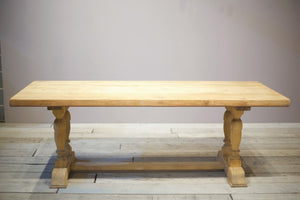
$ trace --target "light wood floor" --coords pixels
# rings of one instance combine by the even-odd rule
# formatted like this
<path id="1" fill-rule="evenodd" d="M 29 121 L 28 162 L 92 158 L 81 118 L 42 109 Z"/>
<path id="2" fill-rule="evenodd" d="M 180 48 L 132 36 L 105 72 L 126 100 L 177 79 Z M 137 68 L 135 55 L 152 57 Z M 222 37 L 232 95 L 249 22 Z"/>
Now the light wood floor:
<path id="1" fill-rule="evenodd" d="M 249 199 L 300 200 L 300 124 L 244 124 L 244 128 L 241 146 L 241 155 L 246 174 L 247 188 L 230 188 L 223 171 L 171 172 L 99 173 L 72 173 L 67 189 L 49 189 L 51 173 L 54 164 L 55 146 L 53 138 L 53 131 L 50 124 L 0 124 L 0 199 L 6 200 L 15 199 L 51 199 L 91 199 L 103 199 L 107 200 L 126 199 L 217 199 L 240 200 Z M 71 144 L 78 158 L 87 158 L 103 162 L 122 162 L 157 161 L 161 162 L 170 161 L 187 161 L 214 160 L 216 155 L 222 144 L 223 133 L 221 124 L 72 124 L 71 137 Z"/>

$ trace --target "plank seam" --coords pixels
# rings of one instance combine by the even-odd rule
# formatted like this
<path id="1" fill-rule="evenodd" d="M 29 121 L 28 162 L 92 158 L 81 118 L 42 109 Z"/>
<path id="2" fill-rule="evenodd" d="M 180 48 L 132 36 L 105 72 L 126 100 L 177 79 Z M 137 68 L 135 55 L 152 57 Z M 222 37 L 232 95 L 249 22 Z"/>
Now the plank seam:
<path id="1" fill-rule="evenodd" d="M 94 179 L 94 183 L 96 183 L 97 178 L 98 174 L 97 172 Z"/>
<path id="2" fill-rule="evenodd" d="M 32 157 L 34 157 L 37 151 L 37 148 L 36 148 L 32 155 Z"/>

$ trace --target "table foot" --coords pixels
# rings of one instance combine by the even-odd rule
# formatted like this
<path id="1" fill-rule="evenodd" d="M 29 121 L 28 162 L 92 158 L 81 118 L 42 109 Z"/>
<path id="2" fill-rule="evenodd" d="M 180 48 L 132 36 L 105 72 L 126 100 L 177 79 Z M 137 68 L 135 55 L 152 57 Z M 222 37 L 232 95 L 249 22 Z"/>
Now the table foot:
<path id="1" fill-rule="evenodd" d="M 69 172 L 68 168 L 54 168 L 52 172 L 52 180 L 50 188 L 66 188 L 68 184 L 68 178 Z"/>
<path id="2" fill-rule="evenodd" d="M 228 178 L 228 182 L 231 187 L 247 187 L 247 185 L 245 181 L 245 173 L 242 167 L 229 167 L 227 173 Z"/>

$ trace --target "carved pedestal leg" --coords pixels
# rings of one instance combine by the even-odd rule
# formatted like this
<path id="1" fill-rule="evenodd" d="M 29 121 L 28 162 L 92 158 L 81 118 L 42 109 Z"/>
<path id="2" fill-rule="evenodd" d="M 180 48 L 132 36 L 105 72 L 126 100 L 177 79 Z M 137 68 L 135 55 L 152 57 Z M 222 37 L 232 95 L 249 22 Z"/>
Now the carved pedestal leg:
<path id="1" fill-rule="evenodd" d="M 224 134 L 224 144 L 221 150 L 222 151 L 219 151 L 217 158 L 223 162 L 225 166 L 225 171 L 227 175 L 228 166 L 228 164 L 227 162 L 231 152 L 231 144 L 230 140 L 231 128 L 231 124 L 233 117 L 229 109 L 227 109 L 224 114 L 224 122 L 223 126 Z"/>
<path id="2" fill-rule="evenodd" d="M 72 152 L 72 148 L 70 144 L 70 138 L 69 140 L 70 130 L 70 124 L 71 116 L 69 111 L 67 110 L 65 114 L 65 118 L 67 123 L 67 127 L 66 131 L 67 135 L 66 142 L 66 148 L 65 146 L 67 153 L 68 159 L 70 162 L 71 163 L 75 161 L 75 154 L 73 150 Z"/>
<path id="3" fill-rule="evenodd" d="M 73 161 L 74 161 L 75 157 L 71 147 L 69 143 L 70 142 L 69 138 L 70 124 L 70 114 L 67 107 L 51 107 L 47 109 L 51 109 L 53 113 L 56 118 L 54 122 L 54 131 L 55 141 L 57 148 L 57 157 L 55 163 L 55 167 L 52 172 L 52 179 L 51 188 L 63 188 L 67 187 L 68 182 L 67 181 L 70 170 L 70 166 Z"/>
<path id="4" fill-rule="evenodd" d="M 228 170 L 227 168 L 228 183 L 233 187 L 246 187 L 247 185 L 245 181 L 245 173 L 241 165 L 241 161 L 239 153 L 240 152 L 239 148 L 241 140 L 242 128 L 242 120 L 240 119 L 244 112 L 244 110 L 249 110 L 249 108 L 229 108 L 233 118 L 231 122 L 231 132 L 230 136 L 231 150 L 230 156 L 228 158 Z"/>

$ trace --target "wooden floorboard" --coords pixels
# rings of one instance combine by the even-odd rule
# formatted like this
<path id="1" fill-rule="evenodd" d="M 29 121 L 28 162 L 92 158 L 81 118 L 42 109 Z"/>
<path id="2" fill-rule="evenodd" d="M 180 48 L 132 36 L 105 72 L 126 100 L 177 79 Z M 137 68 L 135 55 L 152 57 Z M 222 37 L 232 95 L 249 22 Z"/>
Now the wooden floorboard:
<path id="1" fill-rule="evenodd" d="M 22 193 L 0 193 L 0 197 L 1 197 L 6 200 L 17 200 L 15 199 L 22 200 L 39 200 L 43 199 L 50 200 L 69 199 L 76 200 L 118 200 L 122 199 L 123 200 L 131 200 L 135 199 L 142 200 L 175 200 L 173 199 L 180 200 L 231 200 L 230 196 L 228 195 L 131 195 L 109 194 L 110 195 L 102 194 L 62 194 L 60 193 L 56 194 L 52 194 Z"/>
<path id="2" fill-rule="evenodd" d="M 40 179 L 36 178 L 38 179 L 16 179 L 8 180 L 10 179 L 0 180 L 0 192 L 11 192 L 15 193 L 20 192 L 39 193 L 56 193 L 56 189 L 50 189 L 49 186 L 51 182 L 51 180 L 49 179 Z"/>
<path id="3" fill-rule="evenodd" d="M 51 124 L 13 124 L 1 123 L 0 128 L 0 199 L 8 200 L 13 199 L 102 199 L 114 200 L 119 199 L 216 199 L 243 200 L 250 199 L 284 199 L 291 200 L 300 199 L 300 123 L 290 123 L 244 124 L 244 128 L 241 149 L 242 162 L 246 172 L 247 188 L 231 188 L 227 183 L 225 173 L 220 170 L 213 171 L 165 172 L 123 172 L 119 173 L 101 172 L 84 173 L 80 172 L 71 172 L 68 189 L 49 189 L 51 178 L 51 171 L 54 166 L 56 147 L 53 138 L 53 128 Z M 124 162 L 194 162 L 203 161 L 210 162 L 215 161 L 215 157 L 222 144 L 223 137 L 222 124 L 72 124 L 71 135 L 71 143 L 78 159 L 95 161 L 103 163 Z"/>
<path id="4" fill-rule="evenodd" d="M 234 194 L 231 196 L 233 200 L 247 200 L 251 199 L 260 200 L 299 200 L 300 198 L 300 194 Z"/>
<path id="5" fill-rule="evenodd" d="M 251 193 L 249 194 L 258 193 L 262 194 L 267 193 L 275 193 L 279 194 L 284 193 L 300 193 L 300 183 L 255 183 L 249 184 L 247 188 L 232 188 L 227 185 L 227 181 L 223 179 L 225 178 L 220 179 L 214 178 L 214 180 L 208 181 L 202 179 L 200 180 L 194 181 L 179 179 L 181 180 L 170 180 L 172 181 L 158 180 L 145 181 L 139 180 L 133 180 L 121 181 L 120 179 L 111 181 L 101 181 L 95 184 L 91 183 L 82 184 L 74 183 L 70 183 L 67 189 L 60 189 L 58 193 L 90 193 L 113 194 L 180 194 L 228 194 Z"/>

